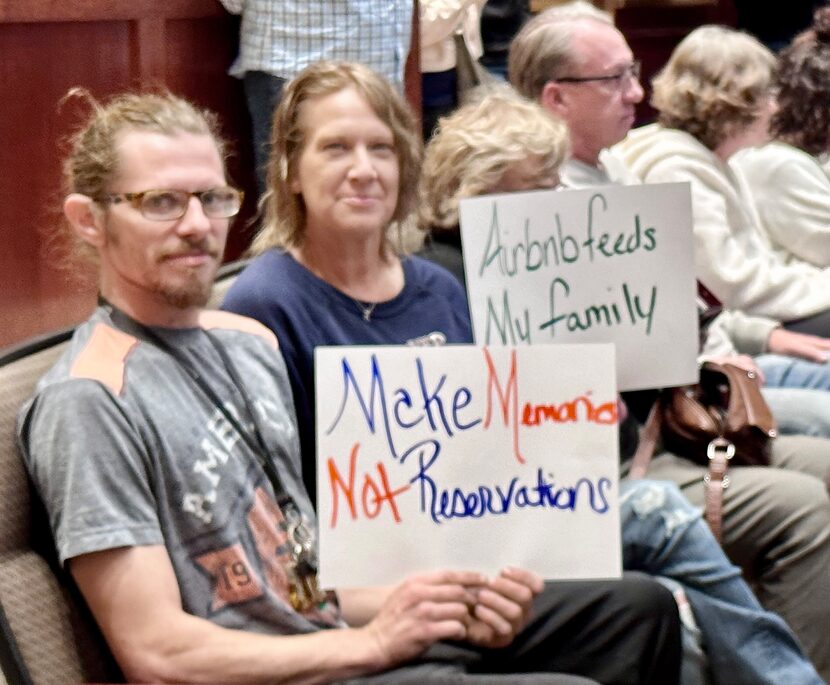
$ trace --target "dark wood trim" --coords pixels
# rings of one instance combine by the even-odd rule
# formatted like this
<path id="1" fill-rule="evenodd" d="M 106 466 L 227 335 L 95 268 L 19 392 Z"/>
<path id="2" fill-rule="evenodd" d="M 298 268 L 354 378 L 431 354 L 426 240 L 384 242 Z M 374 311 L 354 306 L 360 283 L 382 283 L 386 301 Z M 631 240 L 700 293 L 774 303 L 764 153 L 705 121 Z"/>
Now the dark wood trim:
<path id="1" fill-rule="evenodd" d="M 166 25 L 167 19 L 163 17 L 144 17 L 130 22 L 130 57 L 135 73 L 142 85 L 160 84 L 165 81 L 167 63 L 165 46 L 166 42 Z"/>
<path id="2" fill-rule="evenodd" d="M 420 62 L 420 40 L 419 17 L 419 0 L 414 0 L 413 4 L 412 27 L 410 49 L 405 66 L 404 81 L 405 95 L 413 111 L 420 121 L 422 113 L 422 96 Z"/>
<path id="3" fill-rule="evenodd" d="M 0 0 L 0 23 L 47 22 L 94 21 L 108 20 L 117 21 L 137 19 L 169 19 L 220 16 L 228 13 L 217 0 L 108 0 L 104 2 L 97 0 Z"/>

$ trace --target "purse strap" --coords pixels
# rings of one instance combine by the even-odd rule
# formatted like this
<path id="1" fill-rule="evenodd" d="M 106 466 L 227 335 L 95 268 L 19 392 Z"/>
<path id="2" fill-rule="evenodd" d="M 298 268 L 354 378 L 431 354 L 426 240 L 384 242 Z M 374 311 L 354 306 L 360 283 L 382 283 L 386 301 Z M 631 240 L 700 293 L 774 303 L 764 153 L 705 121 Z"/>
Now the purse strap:
<path id="1" fill-rule="evenodd" d="M 638 446 L 632 459 L 632 463 L 629 472 L 629 479 L 639 479 L 645 477 L 647 471 L 656 448 L 657 441 L 660 434 L 661 424 L 661 400 L 659 396 L 652 406 L 644 426 L 640 432 Z"/>
<path id="2" fill-rule="evenodd" d="M 707 522 L 715 538 L 720 542 L 722 536 L 723 496 L 724 490 L 730 485 L 730 480 L 727 474 L 729 463 L 735 452 L 735 446 L 724 438 L 716 438 L 707 446 L 707 456 L 709 460 L 708 472 L 704 477 L 704 496 L 705 504 L 704 511 Z"/>
<path id="3" fill-rule="evenodd" d="M 720 543 L 722 528 L 723 506 L 723 494 L 730 482 L 727 474 L 729 462 L 735 451 L 733 444 L 721 437 L 714 440 L 707 446 L 708 472 L 704 477 L 705 517 L 714 536 Z M 645 478 L 660 435 L 662 422 L 662 394 L 653 404 L 645 424 L 640 433 L 638 446 L 632 459 L 629 478 L 633 480 Z"/>

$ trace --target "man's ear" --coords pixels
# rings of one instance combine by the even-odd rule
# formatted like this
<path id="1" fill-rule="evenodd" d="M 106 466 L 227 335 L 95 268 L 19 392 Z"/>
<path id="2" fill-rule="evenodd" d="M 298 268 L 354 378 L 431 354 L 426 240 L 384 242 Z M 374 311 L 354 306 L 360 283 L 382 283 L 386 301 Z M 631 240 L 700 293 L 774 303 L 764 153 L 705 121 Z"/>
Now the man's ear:
<path id="1" fill-rule="evenodd" d="M 104 229 L 104 222 L 103 213 L 99 207 L 90 197 L 77 193 L 72 193 L 66 197 L 63 207 L 64 214 L 78 237 L 85 242 L 96 247 L 102 247 L 106 241 L 106 233 Z"/>
<path id="2" fill-rule="evenodd" d="M 564 119 L 568 108 L 568 104 L 565 93 L 560 84 L 554 81 L 548 81 L 543 87 L 539 97 L 539 103 L 548 111 Z"/>

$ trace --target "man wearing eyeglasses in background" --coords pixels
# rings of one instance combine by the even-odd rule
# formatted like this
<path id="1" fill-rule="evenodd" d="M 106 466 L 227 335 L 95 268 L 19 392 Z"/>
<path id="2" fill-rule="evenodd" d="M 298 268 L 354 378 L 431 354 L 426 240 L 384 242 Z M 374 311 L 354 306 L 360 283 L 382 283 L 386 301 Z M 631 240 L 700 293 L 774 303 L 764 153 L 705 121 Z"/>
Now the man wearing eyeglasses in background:
<path id="1" fill-rule="evenodd" d="M 826 638 L 830 608 L 830 504 L 823 482 L 814 474 L 826 472 L 830 450 L 828 441 L 793 434 L 780 436 L 773 441 L 770 467 L 731 467 L 731 485 L 724 489 L 722 544 L 729 558 L 753 579 L 762 605 L 780 615 L 790 624 L 824 679 L 830 681 L 830 642 Z M 572 140 L 572 157 L 559 172 L 564 185 L 573 189 L 640 182 L 608 148 L 624 140 L 635 120 L 635 107 L 643 98 L 638 62 L 610 15 L 581 0 L 577 0 L 542 12 L 527 23 L 511 43 L 508 64 L 510 82 L 523 96 L 536 101 L 568 124 Z M 706 345 L 716 349 L 720 361 L 744 367 L 755 363 L 745 354 L 770 349 L 774 322 L 725 309 L 708 327 Z M 675 481 L 694 506 L 704 505 L 704 467 L 665 452 L 653 459 L 647 477 Z M 814 400 L 784 387 L 764 390 L 782 433 L 791 416 L 801 418 Z M 634 445 L 620 445 L 624 458 L 632 456 Z M 636 428 L 624 435 L 636 443 Z M 630 462 L 623 462 L 625 476 Z"/>
<path id="2" fill-rule="evenodd" d="M 635 121 L 635 107 L 642 100 L 644 93 L 639 81 L 640 67 L 624 37 L 616 28 L 610 15 L 581 0 L 546 10 L 526 24 L 511 44 L 508 67 L 510 83 L 524 96 L 537 101 L 550 112 L 563 119 L 569 126 L 572 149 L 571 158 L 561 171 L 562 183 L 569 187 L 583 187 L 600 183 L 628 182 L 634 179 L 620 166 L 606 161 L 603 151 L 625 138 Z"/>

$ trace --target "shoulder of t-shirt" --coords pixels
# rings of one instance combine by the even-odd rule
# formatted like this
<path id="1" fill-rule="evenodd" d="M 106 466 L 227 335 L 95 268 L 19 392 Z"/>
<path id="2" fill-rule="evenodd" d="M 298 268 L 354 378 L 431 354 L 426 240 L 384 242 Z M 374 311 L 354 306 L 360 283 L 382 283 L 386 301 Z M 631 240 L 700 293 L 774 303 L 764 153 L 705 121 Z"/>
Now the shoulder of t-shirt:
<path id="1" fill-rule="evenodd" d="M 102 321 L 92 321 L 85 325 L 92 327 L 88 333 L 81 331 L 75 335 L 86 335 L 69 364 L 68 379 L 85 379 L 99 382 L 117 396 L 121 395 L 124 389 L 128 360 L 141 341 L 136 337 Z M 210 310 L 206 310 L 199 316 L 199 325 L 208 330 L 230 330 L 256 336 L 262 339 L 273 349 L 278 349 L 276 335 L 266 327 L 253 319 L 232 313 Z"/>
<path id="2" fill-rule="evenodd" d="M 92 327 L 88 334 L 82 328 L 75 336 L 86 334 L 86 338 L 75 354 L 69 367 L 69 379 L 85 379 L 97 381 L 117 395 L 121 394 L 124 386 L 126 362 L 139 342 L 137 338 L 101 321 L 92 321 L 85 325 Z"/>
<path id="3" fill-rule="evenodd" d="M 199 317 L 199 325 L 206 330 L 229 330 L 254 335 L 264 340 L 274 350 L 278 349 L 278 342 L 275 334 L 267 326 L 252 318 L 227 311 L 213 310 L 204 310 Z"/>

